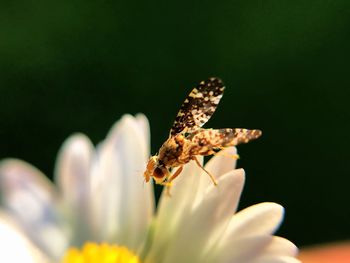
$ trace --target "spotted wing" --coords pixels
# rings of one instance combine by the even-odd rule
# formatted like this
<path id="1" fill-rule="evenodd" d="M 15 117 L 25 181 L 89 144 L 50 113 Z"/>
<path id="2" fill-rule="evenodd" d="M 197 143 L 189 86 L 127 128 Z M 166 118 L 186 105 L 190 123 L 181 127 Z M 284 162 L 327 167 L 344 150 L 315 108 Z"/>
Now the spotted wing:
<path id="1" fill-rule="evenodd" d="M 192 135 L 189 139 L 193 142 L 193 146 L 191 150 L 191 154 L 196 155 L 203 155 L 212 154 L 214 149 L 219 149 L 230 146 L 234 146 L 242 143 L 246 143 L 261 136 L 262 132 L 259 130 L 251 130 L 239 128 L 233 129 L 228 128 L 224 129 L 204 129 L 200 130 Z"/>
<path id="2" fill-rule="evenodd" d="M 220 100 L 223 95 L 224 86 L 221 80 L 217 78 L 209 78 L 208 80 L 200 82 L 198 86 L 194 88 L 185 100 L 180 109 L 173 125 L 170 132 L 170 135 L 173 136 L 182 132 L 186 132 L 190 133 L 197 130 L 208 121 L 215 111 Z"/>

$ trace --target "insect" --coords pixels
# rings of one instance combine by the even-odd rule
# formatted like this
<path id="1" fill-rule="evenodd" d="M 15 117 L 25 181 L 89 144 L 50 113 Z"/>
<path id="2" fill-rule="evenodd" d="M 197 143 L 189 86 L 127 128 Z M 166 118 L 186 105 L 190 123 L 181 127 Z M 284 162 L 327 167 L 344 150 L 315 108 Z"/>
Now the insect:
<path id="1" fill-rule="evenodd" d="M 201 128 L 211 117 L 215 111 L 222 97 L 225 88 L 222 81 L 218 78 L 209 78 L 208 80 L 200 82 L 190 93 L 183 103 L 178 113 L 167 140 L 163 144 L 158 153 L 150 158 L 146 167 L 144 174 L 145 181 L 147 182 L 153 177 L 154 181 L 158 184 L 166 186 L 170 189 L 171 183 L 176 177 L 180 175 L 184 165 L 192 160 L 196 162 L 198 166 L 208 174 L 214 184 L 217 185 L 216 179 L 201 165 L 196 157 L 198 155 L 206 156 L 216 154 L 217 151 L 229 146 L 234 146 L 241 143 L 246 143 L 261 136 L 262 132 L 259 130 L 250 130 L 239 128 L 209 129 Z M 174 173 L 171 173 L 171 169 L 178 167 Z"/>

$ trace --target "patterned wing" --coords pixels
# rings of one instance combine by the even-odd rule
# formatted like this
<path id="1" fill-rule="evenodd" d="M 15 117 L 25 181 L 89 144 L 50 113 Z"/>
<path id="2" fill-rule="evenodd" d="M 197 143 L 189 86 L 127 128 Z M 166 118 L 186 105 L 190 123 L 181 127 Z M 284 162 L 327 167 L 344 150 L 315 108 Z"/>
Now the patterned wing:
<path id="1" fill-rule="evenodd" d="M 234 146 L 242 143 L 246 143 L 261 136 L 262 132 L 259 130 L 251 130 L 239 128 L 233 129 L 228 128 L 224 129 L 203 129 L 193 134 L 190 138 L 194 145 L 191 150 L 191 154 L 196 155 L 203 155 L 212 154 L 214 149 L 219 149 L 230 146 Z"/>
<path id="2" fill-rule="evenodd" d="M 208 121 L 215 111 L 220 100 L 223 95 L 224 86 L 221 80 L 217 78 L 209 78 L 208 80 L 200 82 L 198 86 L 194 88 L 185 100 L 180 109 L 178 113 L 174 123 L 171 129 L 170 134 L 172 136 L 182 132 L 188 132 L 190 133 L 197 130 Z"/>

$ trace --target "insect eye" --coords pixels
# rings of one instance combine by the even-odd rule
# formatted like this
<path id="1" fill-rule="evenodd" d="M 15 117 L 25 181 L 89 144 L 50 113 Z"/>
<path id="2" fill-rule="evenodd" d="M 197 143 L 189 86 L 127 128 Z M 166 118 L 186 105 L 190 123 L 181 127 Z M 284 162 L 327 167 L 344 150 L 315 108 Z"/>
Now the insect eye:
<path id="1" fill-rule="evenodd" d="M 158 167 L 154 169 L 153 176 L 159 178 L 165 177 L 164 176 L 164 174 L 161 168 Z"/>

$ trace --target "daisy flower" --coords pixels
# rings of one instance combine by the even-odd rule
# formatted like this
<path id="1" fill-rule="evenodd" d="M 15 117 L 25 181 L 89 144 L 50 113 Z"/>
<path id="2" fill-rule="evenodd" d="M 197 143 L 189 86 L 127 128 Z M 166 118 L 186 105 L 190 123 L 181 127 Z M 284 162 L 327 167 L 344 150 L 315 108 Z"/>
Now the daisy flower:
<path id="1" fill-rule="evenodd" d="M 214 186 L 210 180 L 196 164 L 191 162 L 185 166 L 181 176 L 174 181 L 171 197 L 162 193 L 156 210 L 152 183 L 144 183 L 143 173 L 149 154 L 149 129 L 147 119 L 142 115 L 132 116 L 126 115 L 114 125 L 104 141 L 95 147 L 84 134 L 75 134 L 67 139 L 59 152 L 54 175 L 56 185 L 52 184 L 40 171 L 26 162 L 15 159 L 7 159 L 0 162 L 0 191 L 1 195 L 0 220 L 0 262 L 15 262 L 112 263 L 217 263 L 290 263 L 299 262 L 295 257 L 297 250 L 294 244 L 287 240 L 273 235 L 283 218 L 283 207 L 274 203 L 261 203 L 236 212 L 245 177 L 243 169 L 235 169 L 235 160 L 225 156 L 237 153 L 234 147 L 225 149 L 223 154 L 218 154 L 205 165 L 206 169 L 218 179 L 218 186 Z"/>

